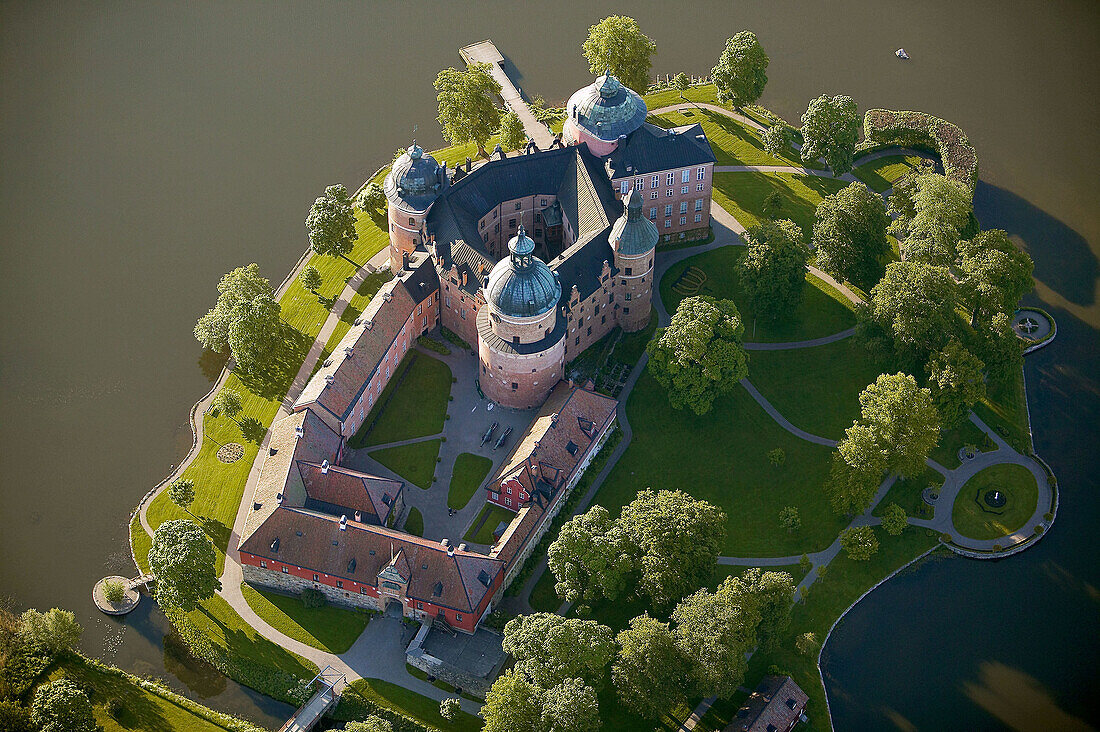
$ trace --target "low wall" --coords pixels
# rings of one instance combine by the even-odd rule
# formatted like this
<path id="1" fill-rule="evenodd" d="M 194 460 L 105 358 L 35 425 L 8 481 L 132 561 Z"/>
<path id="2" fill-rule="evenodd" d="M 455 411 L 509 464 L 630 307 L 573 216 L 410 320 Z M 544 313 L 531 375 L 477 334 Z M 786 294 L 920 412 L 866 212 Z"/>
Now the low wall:
<path id="1" fill-rule="evenodd" d="M 314 589 L 323 593 L 329 603 L 346 608 L 379 611 L 383 609 L 379 598 L 359 593 L 353 593 L 343 589 L 339 589 L 320 582 L 315 582 L 290 574 L 260 568 L 246 564 L 241 564 L 243 577 L 246 582 L 284 594 L 296 597 L 305 589 Z"/>
<path id="2" fill-rule="evenodd" d="M 406 651 L 406 659 L 409 664 L 431 676 L 455 687 L 463 692 L 484 700 L 499 669 L 490 674 L 490 678 L 484 678 L 452 665 L 428 653 L 424 648 L 424 644 L 432 629 L 430 624 L 424 623 Z M 491 632 L 481 628 L 478 632 Z"/>

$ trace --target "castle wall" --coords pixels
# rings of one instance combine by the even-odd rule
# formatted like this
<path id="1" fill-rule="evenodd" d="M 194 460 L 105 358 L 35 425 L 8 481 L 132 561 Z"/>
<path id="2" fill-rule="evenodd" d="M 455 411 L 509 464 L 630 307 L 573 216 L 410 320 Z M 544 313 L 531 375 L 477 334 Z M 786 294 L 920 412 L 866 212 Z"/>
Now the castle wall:
<path id="1" fill-rule="evenodd" d="M 486 342 L 478 340 L 480 367 L 480 385 L 486 397 L 503 406 L 522 409 L 534 407 L 544 402 L 553 386 L 562 378 L 564 363 L 564 341 L 560 340 L 544 351 L 529 355 L 502 352 L 491 348 Z"/>
<path id="2" fill-rule="evenodd" d="M 472 295 L 456 284 L 457 278 L 453 273 L 441 275 L 440 308 L 440 324 L 453 331 L 474 348 L 478 340 L 476 322 L 478 312 L 485 302 L 480 295 Z"/>
<path id="3" fill-rule="evenodd" d="M 654 250 L 638 256 L 629 257 L 616 254 L 616 267 L 618 271 L 615 288 L 616 294 L 621 306 L 616 312 L 618 323 L 626 332 L 633 332 L 644 329 L 649 322 L 652 297 Z"/>
<path id="4" fill-rule="evenodd" d="M 606 142 L 595 137 L 582 128 L 578 126 L 572 118 L 567 118 L 563 130 L 563 138 L 572 144 L 587 143 L 590 151 L 596 156 L 601 157 L 609 155 L 617 149 L 617 141 Z"/>
<path id="5" fill-rule="evenodd" d="M 687 238 L 687 233 L 710 226 L 710 211 L 713 176 L 713 163 L 707 163 L 703 165 L 668 170 L 636 176 L 628 176 L 612 179 L 612 185 L 617 195 L 625 195 L 633 187 L 638 188 L 644 196 L 643 214 L 656 224 L 662 243 Z M 688 180 L 684 181 L 686 172 Z"/>
<path id="6" fill-rule="evenodd" d="M 391 271 L 396 273 L 402 267 L 402 252 L 413 252 L 423 241 L 420 233 L 429 209 L 422 212 L 409 211 L 397 207 L 393 202 L 389 201 L 387 207 L 387 216 L 389 227 L 389 235 L 390 245 L 389 250 Z"/>
<path id="7" fill-rule="evenodd" d="M 478 227 L 487 250 L 493 259 L 498 260 L 508 256 L 508 241 L 517 234 L 519 224 L 523 225 L 529 237 L 536 243 L 537 247 L 545 242 L 545 228 L 541 218 L 541 211 L 554 203 L 557 199 L 556 195 L 548 194 L 537 194 L 503 202 L 485 213 L 479 220 Z M 567 242 L 565 246 L 572 242 L 571 231 L 567 228 L 566 234 Z"/>

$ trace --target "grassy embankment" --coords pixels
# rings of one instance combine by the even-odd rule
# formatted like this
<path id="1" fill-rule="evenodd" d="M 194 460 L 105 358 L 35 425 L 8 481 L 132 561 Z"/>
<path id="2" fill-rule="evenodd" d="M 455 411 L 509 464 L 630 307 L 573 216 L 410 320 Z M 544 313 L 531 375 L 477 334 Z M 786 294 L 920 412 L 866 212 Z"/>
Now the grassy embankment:
<path id="1" fill-rule="evenodd" d="M 338 654 L 346 652 L 365 628 L 370 616 L 364 612 L 354 612 L 328 605 L 316 608 L 306 608 L 299 598 L 256 589 L 246 583 L 241 584 L 242 593 L 251 608 L 271 626 L 288 636 L 320 650 Z"/>

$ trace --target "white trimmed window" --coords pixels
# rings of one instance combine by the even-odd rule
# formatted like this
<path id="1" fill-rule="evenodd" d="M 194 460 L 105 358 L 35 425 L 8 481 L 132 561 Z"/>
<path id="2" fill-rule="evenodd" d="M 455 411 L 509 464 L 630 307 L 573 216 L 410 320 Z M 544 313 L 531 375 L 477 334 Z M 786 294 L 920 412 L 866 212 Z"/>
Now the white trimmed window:
<path id="1" fill-rule="evenodd" d="M 665 206 L 665 211 L 664 213 L 666 217 L 671 215 L 672 213 L 672 205 L 670 204 Z"/>
<path id="2" fill-rule="evenodd" d="M 690 169 L 683 169 L 681 177 L 681 183 L 685 183 L 689 182 L 690 178 Z"/>
<path id="3" fill-rule="evenodd" d="M 696 199 L 695 204 L 695 210 L 698 211 L 702 211 L 703 207 L 703 199 L 699 198 L 701 199 Z"/>
<path id="4" fill-rule="evenodd" d="M 666 219 L 664 223 L 664 228 L 671 228 L 672 223 L 670 219 Z"/>
<path id="5" fill-rule="evenodd" d="M 699 192 L 703 191 L 704 187 L 704 184 L 700 183 L 699 182 L 696 186 L 696 191 Z"/>
<path id="6" fill-rule="evenodd" d="M 623 180 L 620 185 L 620 192 L 624 195 L 628 193 L 629 187 L 629 181 Z"/>
<path id="7" fill-rule="evenodd" d="M 679 222 L 681 226 L 686 225 L 687 220 L 687 216 L 681 216 Z"/>
<path id="8" fill-rule="evenodd" d="M 680 206 L 680 214 L 687 213 L 688 207 L 688 202 L 686 201 L 681 201 Z"/>
<path id="9" fill-rule="evenodd" d="M 656 207 L 652 207 L 650 208 L 649 217 L 651 219 L 656 219 L 657 215 L 657 209 Z"/>
<path id="10" fill-rule="evenodd" d="M 697 180 L 704 180 L 706 171 L 705 167 L 699 167 L 697 170 Z"/>
<path id="11" fill-rule="evenodd" d="M 681 195 L 685 195 L 689 193 L 691 187 L 686 185 L 681 187 Z"/>
<path id="12" fill-rule="evenodd" d="M 702 214 L 697 213 L 694 218 L 694 222 L 699 224 L 702 220 Z"/>
<path id="13" fill-rule="evenodd" d="M 655 191 L 653 191 L 651 195 L 651 199 L 657 199 L 659 196 L 659 192 Z"/>
<path id="14" fill-rule="evenodd" d="M 651 179 L 651 188 L 657 188 L 659 185 L 659 175 L 653 175 Z"/>
<path id="15" fill-rule="evenodd" d="M 675 173 L 671 172 L 667 174 L 667 185 L 671 186 L 675 184 Z"/>

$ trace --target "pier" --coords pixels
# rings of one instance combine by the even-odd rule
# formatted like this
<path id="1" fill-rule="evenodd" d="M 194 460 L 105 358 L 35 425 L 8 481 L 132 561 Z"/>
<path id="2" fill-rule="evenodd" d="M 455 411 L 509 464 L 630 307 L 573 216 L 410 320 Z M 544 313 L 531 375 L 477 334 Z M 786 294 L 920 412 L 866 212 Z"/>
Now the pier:
<path id="1" fill-rule="evenodd" d="M 501 96 L 506 106 L 516 113 L 524 127 L 526 134 L 533 140 L 540 150 L 548 150 L 554 142 L 554 135 L 542 122 L 538 121 L 528 105 L 523 99 L 521 94 L 504 71 L 502 65 L 504 58 L 490 39 L 460 48 L 459 53 L 468 66 L 477 63 L 489 64 L 491 76 L 501 85 Z"/>

